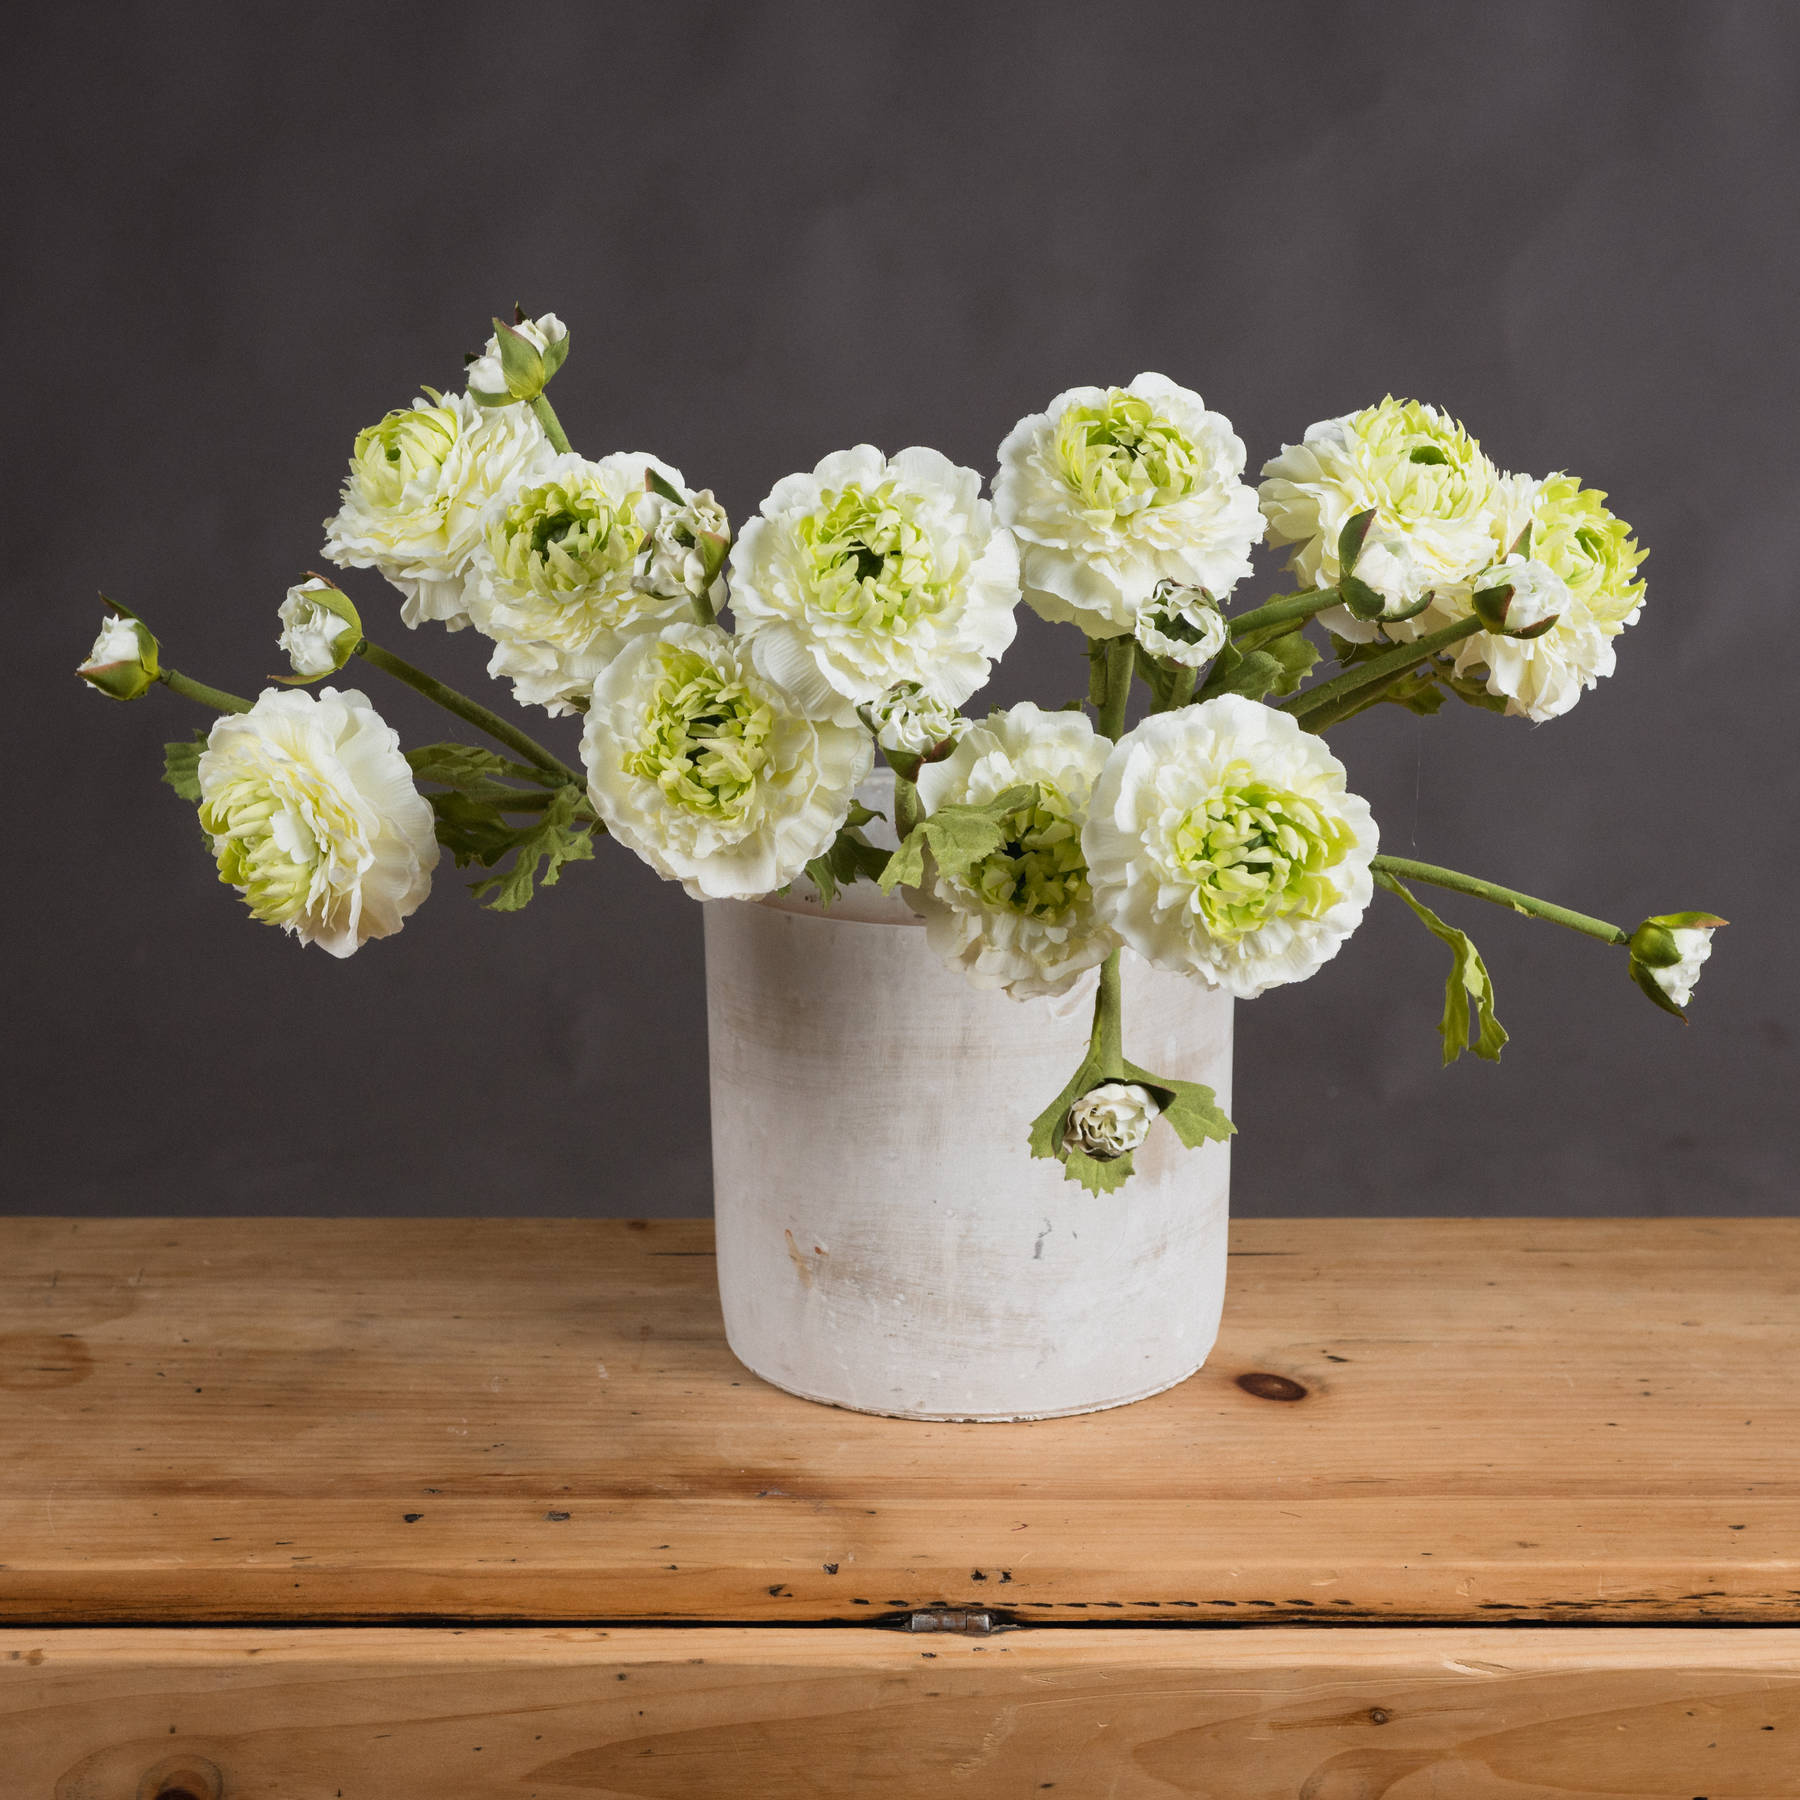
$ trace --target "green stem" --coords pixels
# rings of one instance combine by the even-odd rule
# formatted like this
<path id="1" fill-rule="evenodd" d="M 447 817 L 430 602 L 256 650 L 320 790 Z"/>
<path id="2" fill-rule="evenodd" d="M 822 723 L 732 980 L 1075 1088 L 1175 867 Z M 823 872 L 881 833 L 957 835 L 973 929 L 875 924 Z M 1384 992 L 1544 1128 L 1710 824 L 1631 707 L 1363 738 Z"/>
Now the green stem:
<path id="1" fill-rule="evenodd" d="M 1235 639 L 1270 626 L 1284 626 L 1295 621 L 1303 622 L 1319 612 L 1339 603 L 1341 598 L 1334 587 L 1323 590 L 1313 590 L 1277 597 L 1252 610 L 1230 620 L 1228 627 L 1231 636 Z"/>
<path id="2" fill-rule="evenodd" d="M 1123 1076 L 1122 981 L 1119 949 L 1115 948 L 1100 967 L 1090 1045 L 1091 1053 L 1098 1057 L 1101 1080 L 1117 1080 Z"/>
<path id="3" fill-rule="evenodd" d="M 253 702 L 199 682 L 171 668 L 163 667 L 156 678 L 178 694 L 220 713 L 248 713 L 252 708 Z"/>
<path id="4" fill-rule="evenodd" d="M 1342 674 L 1281 703 L 1280 709 L 1289 713 L 1309 730 L 1321 730 L 1326 721 L 1318 715 L 1335 714 L 1341 702 L 1365 687 L 1411 667 L 1486 628 L 1478 617 L 1471 616 L 1350 668 Z"/>
<path id="5" fill-rule="evenodd" d="M 1552 922 L 1612 944 L 1628 944 L 1629 933 L 1606 921 L 1470 875 L 1411 859 L 1381 855 L 1371 861 L 1372 872 L 1396 879 L 1422 882 L 1509 907 L 1523 914 Z"/>
<path id="6" fill-rule="evenodd" d="M 1165 698 L 1152 706 L 1153 714 L 1177 710 L 1189 704 L 1193 697 L 1198 674 L 1198 670 L 1183 666 L 1171 676 Z"/>
<path id="7" fill-rule="evenodd" d="M 524 760 L 567 783 L 585 788 L 583 777 L 538 743 L 495 713 L 365 638 L 356 653 L 373 664 L 517 753 Z"/>
<path id="8" fill-rule="evenodd" d="M 895 789 L 894 824 L 898 840 L 903 844 L 919 822 L 920 812 L 916 783 L 895 770 Z"/>
<path id="9" fill-rule="evenodd" d="M 1135 637 L 1121 636 L 1104 641 L 1105 673 L 1104 698 L 1100 701 L 1097 728 L 1100 734 L 1114 741 L 1123 736 L 1137 649 Z"/>
<path id="10" fill-rule="evenodd" d="M 554 410 L 545 395 L 540 392 L 530 403 L 531 410 L 539 421 L 552 447 L 561 453 L 570 453 L 571 444 Z"/>

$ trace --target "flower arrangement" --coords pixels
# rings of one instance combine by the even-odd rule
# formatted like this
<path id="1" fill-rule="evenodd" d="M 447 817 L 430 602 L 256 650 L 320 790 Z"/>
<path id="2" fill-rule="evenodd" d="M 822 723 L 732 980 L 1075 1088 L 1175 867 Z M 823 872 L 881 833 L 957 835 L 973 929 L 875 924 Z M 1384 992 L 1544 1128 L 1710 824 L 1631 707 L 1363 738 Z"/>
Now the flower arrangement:
<path id="1" fill-rule="evenodd" d="M 1129 1063 L 1118 966 L 1122 949 L 1245 999 L 1307 977 L 1339 951 L 1380 887 L 1400 898 L 1453 955 L 1440 1031 L 1446 1064 L 1466 1050 L 1496 1060 L 1505 1041 L 1481 955 L 1407 885 L 1431 884 L 1563 925 L 1625 951 L 1629 974 L 1657 1006 L 1682 1018 L 1720 918 L 1686 911 L 1624 928 L 1451 869 L 1380 854 L 1377 828 L 1326 733 L 1378 703 L 1430 714 L 1451 700 L 1538 722 L 1561 716 L 1615 667 L 1616 642 L 1644 605 L 1643 554 L 1626 524 L 1574 476 L 1503 474 L 1461 425 L 1429 405 L 1392 399 L 1312 426 L 1246 483 L 1244 443 L 1196 394 L 1160 375 L 1064 392 L 1006 435 L 992 487 L 931 449 L 853 447 L 779 481 L 736 537 L 720 504 L 654 455 L 620 451 L 591 462 L 573 450 L 544 391 L 570 350 L 560 319 L 519 315 L 468 361 L 462 394 L 426 393 L 359 434 L 323 555 L 340 568 L 377 570 L 400 595 L 403 622 L 479 631 L 519 705 L 582 718 L 580 771 L 513 723 L 376 644 L 344 589 L 313 573 L 278 608 L 290 674 L 250 702 L 169 668 L 147 624 L 114 600 L 80 677 L 121 701 L 163 684 L 218 715 L 210 728 L 167 746 L 165 780 L 197 809 L 221 877 L 260 919 L 341 957 L 396 931 L 428 895 L 441 852 L 489 871 L 472 888 L 487 907 L 516 911 L 609 836 L 700 900 L 751 900 L 809 881 L 825 907 L 856 880 L 905 894 L 934 953 L 974 984 L 1025 1001 L 1093 985 L 1093 1034 L 1081 1065 L 1031 1128 L 1030 1146 L 1096 1193 L 1118 1188 L 1158 1120 L 1191 1147 L 1232 1131 L 1210 1090 Z M 1013 639 L 1019 602 L 1084 636 L 1088 692 L 1054 711 L 1029 702 L 973 718 L 965 710 Z M 362 692 L 317 684 L 356 660 L 412 686 L 489 740 L 402 747 Z M 1295 591 L 1232 608 L 1263 537 L 1289 549 Z M 892 772 L 894 851 L 869 841 L 875 812 L 858 797 L 878 751 Z M 1138 681 L 1148 708 L 1128 724 Z"/>

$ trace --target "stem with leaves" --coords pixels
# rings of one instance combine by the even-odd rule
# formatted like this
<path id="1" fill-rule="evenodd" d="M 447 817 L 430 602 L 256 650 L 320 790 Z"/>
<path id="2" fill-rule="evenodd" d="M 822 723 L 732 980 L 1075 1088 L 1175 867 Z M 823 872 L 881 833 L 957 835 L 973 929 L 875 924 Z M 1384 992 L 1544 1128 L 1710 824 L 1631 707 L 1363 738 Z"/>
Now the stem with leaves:
<path id="1" fill-rule="evenodd" d="M 1481 618 L 1472 616 L 1351 667 L 1341 675 L 1283 701 L 1280 706 L 1309 731 L 1317 732 L 1361 706 L 1361 690 L 1405 671 L 1486 628 Z"/>
<path id="2" fill-rule="evenodd" d="M 1371 869 L 1399 880 L 1423 882 L 1508 907 L 1519 913 L 1554 923 L 1611 944 L 1628 945 L 1630 934 L 1609 922 L 1461 872 L 1407 858 L 1379 855 L 1372 860 Z"/>
<path id="3" fill-rule="evenodd" d="M 357 654 L 502 744 L 534 766 L 570 785 L 585 787 L 585 782 L 578 772 L 513 725 L 485 707 L 365 638 L 358 648 Z"/>

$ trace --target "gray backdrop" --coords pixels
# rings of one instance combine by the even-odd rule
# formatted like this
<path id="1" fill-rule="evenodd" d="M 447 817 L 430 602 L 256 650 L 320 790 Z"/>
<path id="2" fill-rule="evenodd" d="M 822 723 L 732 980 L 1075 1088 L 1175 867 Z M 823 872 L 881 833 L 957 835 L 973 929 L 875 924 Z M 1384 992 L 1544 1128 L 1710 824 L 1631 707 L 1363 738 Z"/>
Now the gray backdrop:
<path id="1" fill-rule="evenodd" d="M 426 384 L 451 385 L 490 314 L 518 299 L 571 321 L 575 347 L 554 398 L 582 449 L 654 448 L 745 516 L 777 477 L 850 442 L 927 443 L 984 470 L 1010 424 L 1066 385 L 1165 370 L 1233 418 L 1256 466 L 1311 422 L 1396 392 L 1451 408 L 1506 468 L 1571 468 L 1605 489 L 1651 547 L 1649 604 L 1612 680 L 1546 728 L 1461 709 L 1426 722 L 1386 707 L 1333 735 L 1394 850 L 1473 869 L 1621 921 L 1696 906 L 1732 917 L 1685 1031 L 1629 986 L 1622 956 L 1553 928 L 1445 897 L 1487 954 L 1512 1042 L 1503 1065 L 1437 1066 L 1443 950 L 1382 895 L 1346 952 L 1311 981 L 1241 1008 L 1236 1203 L 1243 1212 L 1769 1212 L 1792 1208 L 1794 680 L 1795 9 L 1782 4 L 784 6 L 40 7 L 10 27 L 6 505 L 11 755 L 6 1005 L 9 1207 L 69 1211 L 701 1213 L 709 1203 L 699 911 L 614 847 L 516 919 L 480 914 L 450 872 L 401 936 L 340 964 L 247 921 L 158 772 L 160 743 L 196 721 L 167 693 L 120 708 L 71 680 L 107 587 L 151 617 L 174 664 L 242 690 L 276 667 L 274 607 L 310 564 L 355 431 Z M 1028 622 L 991 691 L 1061 700 L 1083 675 L 1073 636 Z M 397 647 L 481 687 L 481 643 L 429 630 Z M 407 736 L 440 735 L 428 709 L 369 670 L 366 685 Z M 353 581 L 373 634 L 407 638 L 378 579 Z"/>

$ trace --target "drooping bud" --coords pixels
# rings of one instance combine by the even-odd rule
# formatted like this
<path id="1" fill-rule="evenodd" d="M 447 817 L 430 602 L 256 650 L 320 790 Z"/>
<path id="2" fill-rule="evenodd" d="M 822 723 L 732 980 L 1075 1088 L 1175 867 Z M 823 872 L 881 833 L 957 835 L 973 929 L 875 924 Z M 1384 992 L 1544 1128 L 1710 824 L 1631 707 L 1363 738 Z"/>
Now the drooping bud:
<path id="1" fill-rule="evenodd" d="M 117 700 L 135 700 L 156 683 L 160 672 L 158 641 L 139 620 L 121 611 L 106 617 L 87 659 L 77 669 L 78 676 L 99 691 Z"/>
<path id="2" fill-rule="evenodd" d="M 1689 1003 L 1702 966 L 1711 954 L 1711 937 L 1727 920 L 1697 911 L 1648 918 L 1635 929 L 1629 941 L 1630 976 L 1657 1006 L 1685 1020 L 1684 1007 Z"/>
<path id="3" fill-rule="evenodd" d="M 1201 587 L 1165 579 L 1159 581 L 1138 613 L 1134 631 L 1139 644 L 1148 654 L 1196 670 L 1213 660 L 1224 646 L 1227 636 L 1226 622 L 1211 594 Z"/>
<path id="4" fill-rule="evenodd" d="M 364 636 L 358 613 L 348 596 L 327 579 L 314 575 L 289 590 L 278 612 L 283 626 L 278 644 L 290 660 L 294 682 L 308 683 L 339 671 L 355 653 Z"/>
<path id="5" fill-rule="evenodd" d="M 521 318 L 515 325 L 495 318 L 494 331 L 481 355 L 470 362 L 465 372 L 469 394 L 484 407 L 504 406 L 536 399 L 560 367 L 568 354 L 569 340 L 567 328 L 554 313 L 535 320 Z"/>
<path id="6" fill-rule="evenodd" d="M 1064 1147 L 1100 1161 L 1112 1161 L 1137 1149 L 1144 1142 L 1150 1126 L 1160 1109 L 1148 1090 L 1134 1083 L 1107 1082 L 1088 1091 L 1070 1107 L 1063 1134 Z"/>

